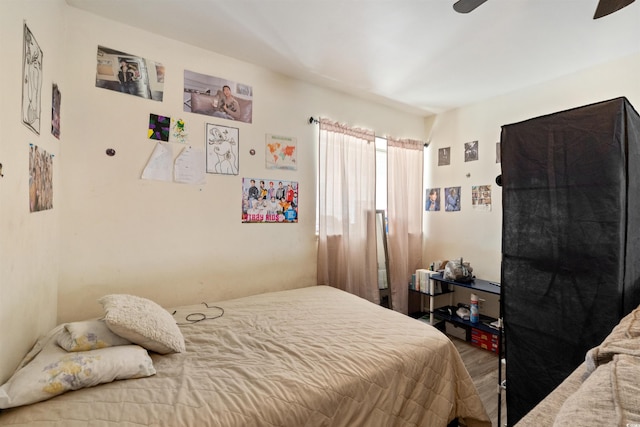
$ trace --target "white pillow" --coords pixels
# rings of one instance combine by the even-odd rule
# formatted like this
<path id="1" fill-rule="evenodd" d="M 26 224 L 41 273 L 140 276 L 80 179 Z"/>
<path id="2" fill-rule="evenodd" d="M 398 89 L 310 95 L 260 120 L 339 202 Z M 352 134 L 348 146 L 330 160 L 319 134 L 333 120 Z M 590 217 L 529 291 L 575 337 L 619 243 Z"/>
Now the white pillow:
<path id="1" fill-rule="evenodd" d="M 172 315 L 155 302 L 141 297 L 123 294 L 111 294 L 98 299 L 105 311 L 104 319 L 109 329 L 116 334 L 151 351 L 161 354 L 185 351 L 185 345 L 184 338 Z"/>
<path id="2" fill-rule="evenodd" d="M 74 352 L 70 353 L 58 346 L 55 339 L 51 339 L 44 347 L 30 362 L 18 369 L 8 381 L 0 387 L 0 409 L 4 409 L 33 403 L 46 400 L 68 391 L 89 387 L 116 380 L 147 377 L 156 373 L 151 359 L 145 349 L 136 345 L 130 345 L 111 347 L 97 350 Z"/>
<path id="3" fill-rule="evenodd" d="M 57 343 L 64 349 L 71 352 L 80 351 L 86 351 L 115 346 L 132 344 L 131 342 L 112 332 L 107 326 L 103 320 L 89 320 L 64 324 L 61 332 L 57 338 Z"/>

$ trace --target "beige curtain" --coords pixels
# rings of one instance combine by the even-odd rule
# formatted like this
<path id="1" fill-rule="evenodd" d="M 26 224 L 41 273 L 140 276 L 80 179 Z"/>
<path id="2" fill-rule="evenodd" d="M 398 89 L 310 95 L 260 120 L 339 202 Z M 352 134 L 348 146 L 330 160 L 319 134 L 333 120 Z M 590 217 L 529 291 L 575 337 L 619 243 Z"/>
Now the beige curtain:
<path id="1" fill-rule="evenodd" d="M 321 118 L 319 138 L 319 218 L 318 271 L 318 283 L 333 286 L 364 298 L 372 302 L 379 303 L 379 293 L 377 281 L 376 239 L 375 220 L 375 139 L 372 131 L 351 128 Z"/>
<path id="2" fill-rule="evenodd" d="M 388 243 L 391 296 L 394 310 L 407 314 L 408 308 L 408 284 L 415 270 L 422 267 L 422 200 L 423 178 L 423 142 L 411 140 L 396 140 L 388 137 L 387 155 L 388 205 Z"/>

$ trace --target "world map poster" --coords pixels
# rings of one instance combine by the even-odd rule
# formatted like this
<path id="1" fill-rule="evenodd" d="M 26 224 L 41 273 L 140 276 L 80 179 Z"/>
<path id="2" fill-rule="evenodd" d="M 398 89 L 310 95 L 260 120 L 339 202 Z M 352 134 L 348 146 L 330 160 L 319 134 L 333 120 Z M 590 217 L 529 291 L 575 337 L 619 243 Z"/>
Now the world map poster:
<path id="1" fill-rule="evenodd" d="M 297 170 L 297 138 L 268 134 L 266 136 L 266 147 L 265 151 L 266 167 L 268 169 L 278 169 Z"/>

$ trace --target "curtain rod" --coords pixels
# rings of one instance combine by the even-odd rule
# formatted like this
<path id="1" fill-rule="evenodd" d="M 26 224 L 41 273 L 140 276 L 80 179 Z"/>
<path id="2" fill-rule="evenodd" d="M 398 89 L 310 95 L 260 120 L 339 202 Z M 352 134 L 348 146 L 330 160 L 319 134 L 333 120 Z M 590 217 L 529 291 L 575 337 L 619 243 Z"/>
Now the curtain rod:
<path id="1" fill-rule="evenodd" d="M 308 119 L 308 123 L 311 124 L 316 124 L 320 123 L 320 121 L 312 116 Z M 429 142 L 425 142 L 424 145 L 425 148 L 429 146 Z"/>

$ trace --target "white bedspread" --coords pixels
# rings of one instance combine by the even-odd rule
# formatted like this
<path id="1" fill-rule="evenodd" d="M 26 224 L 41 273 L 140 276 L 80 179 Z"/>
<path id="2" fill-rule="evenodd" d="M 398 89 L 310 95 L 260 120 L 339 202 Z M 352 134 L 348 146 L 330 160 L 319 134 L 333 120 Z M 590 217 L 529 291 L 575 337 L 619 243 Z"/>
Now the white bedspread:
<path id="1" fill-rule="evenodd" d="M 222 427 L 309 426 L 444 426 L 458 416 L 470 427 L 491 425 L 484 407 L 455 347 L 445 335 L 428 325 L 331 287 L 315 286 L 307 288 L 273 293 L 208 304 L 225 308 L 223 317 L 180 327 L 186 341 L 186 353 L 151 356 L 158 374 L 148 378 L 119 381 L 61 395 L 48 401 L 6 411 L 0 414 L 0 426 L 218 426 Z M 199 305 L 178 308 L 175 318 L 181 324 L 189 313 L 203 313 L 214 317 L 218 310 Z"/>

